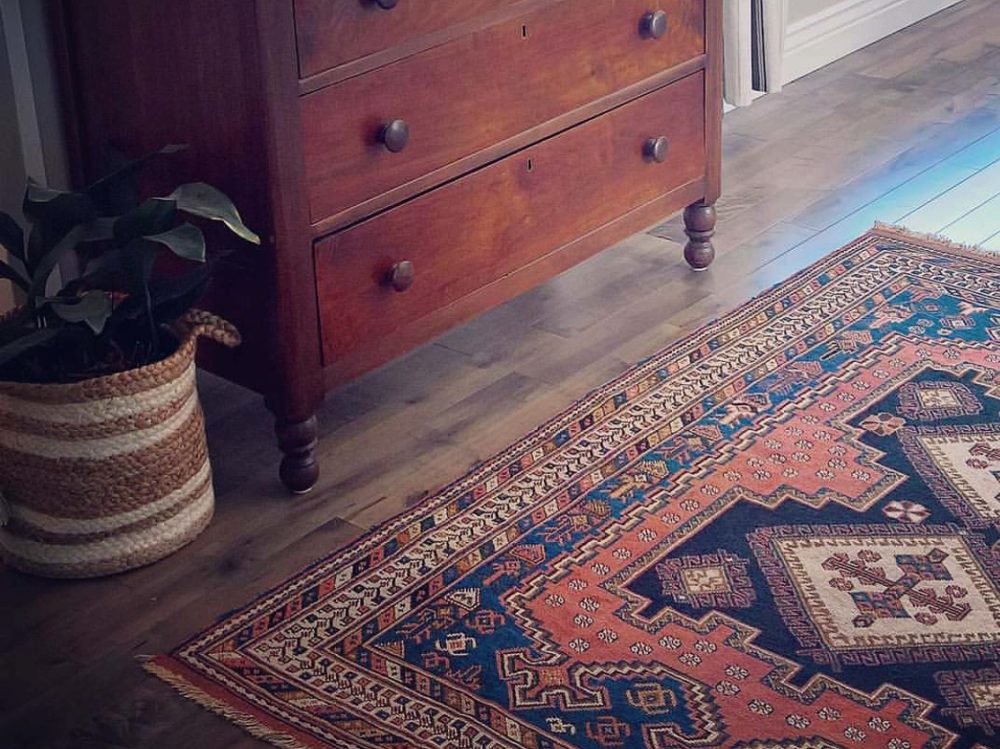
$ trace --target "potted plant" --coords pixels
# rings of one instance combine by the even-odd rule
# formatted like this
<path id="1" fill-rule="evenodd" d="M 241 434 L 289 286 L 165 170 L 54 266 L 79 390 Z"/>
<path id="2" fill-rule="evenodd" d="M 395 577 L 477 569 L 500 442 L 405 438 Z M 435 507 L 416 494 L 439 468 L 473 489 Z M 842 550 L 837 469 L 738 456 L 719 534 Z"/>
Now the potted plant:
<path id="1" fill-rule="evenodd" d="M 0 275 L 23 292 L 23 304 L 0 318 L 0 553 L 8 564 L 25 571 L 52 577 L 89 577 L 118 572 L 158 560 L 193 539 L 211 520 L 214 500 L 202 415 L 195 388 L 195 339 L 204 335 L 231 347 L 240 343 L 237 331 L 225 321 L 193 307 L 209 278 L 204 227 L 220 225 L 247 242 L 259 244 L 227 196 L 205 183 L 182 184 L 166 196 L 138 200 L 134 176 L 151 157 L 180 149 L 172 146 L 123 165 L 78 193 L 59 191 L 29 181 L 22 206 L 29 230 L 0 212 L 0 244 L 8 251 L 8 262 L 0 262 Z M 55 290 L 52 272 L 64 259 L 76 255 L 77 277 Z"/>

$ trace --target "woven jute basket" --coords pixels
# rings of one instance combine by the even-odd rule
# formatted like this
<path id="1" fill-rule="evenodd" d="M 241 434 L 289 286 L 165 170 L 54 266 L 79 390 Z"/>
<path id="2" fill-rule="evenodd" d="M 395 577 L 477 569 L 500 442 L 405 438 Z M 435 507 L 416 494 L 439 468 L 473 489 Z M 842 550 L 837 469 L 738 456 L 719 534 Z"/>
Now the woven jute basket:
<path id="1" fill-rule="evenodd" d="M 70 384 L 27 384 L 0 381 L 0 552 L 7 564 L 27 572 L 50 577 L 93 577 L 119 572 L 156 561 L 191 541 L 207 526 L 213 514 L 214 498 L 202 413 L 196 389 L 194 356 L 198 337 L 205 336 L 230 347 L 239 344 L 239 334 L 231 324 L 209 313 L 193 309 L 177 325 L 180 346 L 170 357 L 140 368 Z"/>

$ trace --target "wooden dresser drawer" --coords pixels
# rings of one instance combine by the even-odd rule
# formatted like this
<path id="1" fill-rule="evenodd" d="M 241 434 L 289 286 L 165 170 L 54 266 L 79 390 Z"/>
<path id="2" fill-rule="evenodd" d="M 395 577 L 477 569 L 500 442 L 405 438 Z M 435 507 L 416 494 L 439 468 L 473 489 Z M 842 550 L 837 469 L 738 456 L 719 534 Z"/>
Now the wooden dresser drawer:
<path id="1" fill-rule="evenodd" d="M 704 0 L 562 0 L 523 14 L 397 62 L 313 92 L 302 98 L 305 158 L 312 221 L 317 222 L 573 110 L 701 55 L 704 50 Z M 403 149 L 393 153 L 379 140 L 384 124 L 398 119 L 408 124 L 409 138 Z M 654 39 L 643 31 L 643 21 L 652 8 L 666 15 L 664 35 Z"/>
<path id="2" fill-rule="evenodd" d="M 393 7 L 383 8 L 377 0 L 294 0 L 294 5 L 300 76 L 304 78 L 387 49 L 411 42 L 475 19 L 490 11 L 522 0 L 401 0 Z M 392 5 L 384 0 L 382 5 Z"/>
<path id="3" fill-rule="evenodd" d="M 675 188 L 698 180 L 705 175 L 704 74 L 698 72 L 590 121 L 318 242 L 315 255 L 323 353 L 326 365 L 342 366 L 353 374 L 391 358 L 419 342 L 410 328 L 420 319 Z M 398 292 L 387 281 L 394 265 L 412 262 L 413 285 Z M 402 287 L 406 280 L 402 275 L 396 279 Z"/>

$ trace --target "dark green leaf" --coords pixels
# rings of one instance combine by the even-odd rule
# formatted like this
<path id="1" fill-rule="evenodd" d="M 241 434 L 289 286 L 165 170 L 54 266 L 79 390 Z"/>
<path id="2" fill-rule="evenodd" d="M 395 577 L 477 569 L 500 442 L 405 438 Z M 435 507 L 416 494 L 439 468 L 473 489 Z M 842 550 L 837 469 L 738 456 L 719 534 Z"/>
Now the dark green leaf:
<path id="1" fill-rule="evenodd" d="M 87 189 L 87 193 L 96 203 L 104 215 L 120 216 L 132 210 L 140 203 L 140 191 L 138 181 L 138 166 L 134 169 L 128 168 L 131 158 L 109 146 L 109 153 L 104 165 L 104 174 L 118 174 L 115 178 L 98 183 Z"/>
<path id="2" fill-rule="evenodd" d="M 102 210 L 107 215 L 121 215 L 128 212 L 139 204 L 139 189 L 136 176 L 143 166 L 152 159 L 162 154 L 168 154 L 183 150 L 187 146 L 167 146 L 157 151 L 147 154 L 137 159 L 130 159 L 123 154 L 112 149 L 109 160 L 110 169 L 107 175 L 86 188 L 86 193 Z"/>
<path id="3" fill-rule="evenodd" d="M 22 261 L 25 259 L 24 234 L 23 230 L 19 225 L 9 214 L 0 211 L 0 244 L 14 257 Z"/>
<path id="4" fill-rule="evenodd" d="M 50 305 L 53 312 L 66 322 L 73 323 L 85 322 L 96 335 L 100 335 L 113 309 L 112 301 L 109 295 L 103 291 L 93 290 L 85 292 L 79 299 L 71 302 L 55 301 Z"/>
<path id="5" fill-rule="evenodd" d="M 85 265 L 82 275 L 68 286 L 76 283 L 76 288 L 91 289 L 97 288 L 106 289 L 122 289 L 126 274 L 123 257 L 124 248 L 113 248 L 93 258 Z"/>
<path id="6" fill-rule="evenodd" d="M 48 278 L 52 271 L 58 263 L 68 252 L 76 247 L 85 232 L 85 226 L 79 225 L 69 230 L 43 257 L 39 259 L 33 272 L 30 286 L 28 292 L 30 301 L 31 297 L 43 296 Z"/>
<path id="7" fill-rule="evenodd" d="M 133 176 L 148 161 L 160 155 L 166 155 L 185 150 L 188 146 L 184 144 L 169 144 L 156 151 L 148 153 L 136 159 L 124 161 L 112 171 L 86 188 L 88 194 L 95 195 L 112 187 L 115 183 Z"/>
<path id="8" fill-rule="evenodd" d="M 51 202 L 63 196 L 70 195 L 71 193 L 44 186 L 29 177 L 28 181 L 24 201 L 38 204 Z"/>
<path id="9" fill-rule="evenodd" d="M 33 223 L 48 223 L 64 228 L 93 220 L 96 215 L 96 209 L 92 201 L 86 194 L 56 190 L 39 184 L 29 179 L 22 207 L 25 217 Z"/>
<path id="10" fill-rule="evenodd" d="M 5 278 L 11 281 L 25 291 L 29 289 L 30 285 L 29 281 L 25 275 L 16 269 L 12 265 L 0 260 L 0 278 Z"/>
<path id="11" fill-rule="evenodd" d="M 151 273 L 156 258 L 156 246 L 141 239 L 136 239 L 127 247 L 120 250 L 120 270 L 125 280 L 125 297 L 117 306 L 114 313 L 115 318 L 136 319 L 142 315 L 146 308 L 146 300 L 149 293 L 149 287 L 152 282 Z M 111 272 L 111 267 L 97 267 L 93 273 L 99 277 Z"/>
<path id="12" fill-rule="evenodd" d="M 153 198 L 145 201 L 135 208 L 117 219 L 114 224 L 114 239 L 121 244 L 126 244 L 137 238 L 147 235 L 160 233 L 168 230 L 173 223 L 176 213 L 175 203 Z"/>
<path id="13" fill-rule="evenodd" d="M 40 346 L 50 341 L 60 334 L 60 328 L 42 328 L 22 336 L 0 347 L 0 366 L 4 365 L 35 347 Z"/>
<path id="14" fill-rule="evenodd" d="M 179 257 L 199 262 L 204 262 L 206 248 L 204 235 L 199 228 L 189 223 L 184 223 L 167 231 L 152 235 L 146 235 L 144 239 L 163 244 Z"/>
<path id="15" fill-rule="evenodd" d="M 26 263 L 30 275 L 32 271 L 32 259 L 41 257 L 44 253 L 46 241 L 45 238 L 46 231 L 43 225 L 35 224 L 31 229 L 28 238 L 26 253 Z"/>
<path id="16" fill-rule="evenodd" d="M 128 297 L 118 310 L 119 315 L 139 319 L 143 318 L 148 334 L 149 350 L 158 350 L 157 329 L 153 316 L 153 306 L 149 288 L 152 271 L 156 258 L 158 245 L 147 240 L 140 238 L 132 241 L 124 250 L 122 256 L 128 282 Z"/>
<path id="17" fill-rule="evenodd" d="M 122 251 L 122 264 L 128 280 L 128 293 L 130 297 L 141 298 L 147 295 L 158 246 L 139 237 L 130 242 Z"/>
<path id="18" fill-rule="evenodd" d="M 210 275 L 210 265 L 204 264 L 195 267 L 192 271 L 180 276 L 155 279 L 150 286 L 154 318 L 158 324 L 170 323 L 180 317 L 195 304 L 205 291 Z"/>
<path id="19" fill-rule="evenodd" d="M 177 276 L 161 277 L 152 279 L 149 284 L 149 296 L 153 312 L 153 318 L 157 324 L 171 323 L 194 305 L 204 292 L 210 278 L 211 266 L 206 263 L 194 267 L 190 272 Z M 115 318 L 136 319 L 145 311 L 145 299 L 131 295 L 118 305 L 114 313 Z"/>
<path id="20" fill-rule="evenodd" d="M 207 219 L 220 221 L 238 236 L 254 244 L 260 244 L 259 236 L 245 226 L 236 208 L 228 197 L 217 189 L 205 183 L 187 183 L 177 188 L 165 199 L 174 201 L 178 210 Z"/>
<path id="21" fill-rule="evenodd" d="M 117 219 L 114 217 L 99 217 L 84 226 L 84 233 L 79 242 L 84 243 L 108 240 L 114 238 L 114 229 Z"/>
<path id="22" fill-rule="evenodd" d="M 24 260 L 28 272 L 33 279 L 41 261 L 70 230 L 80 224 L 88 224 L 96 218 L 96 208 L 87 196 L 77 193 L 63 192 L 40 186 L 29 180 L 24 202 L 23 211 L 27 219 L 33 224 L 29 237 Z"/>

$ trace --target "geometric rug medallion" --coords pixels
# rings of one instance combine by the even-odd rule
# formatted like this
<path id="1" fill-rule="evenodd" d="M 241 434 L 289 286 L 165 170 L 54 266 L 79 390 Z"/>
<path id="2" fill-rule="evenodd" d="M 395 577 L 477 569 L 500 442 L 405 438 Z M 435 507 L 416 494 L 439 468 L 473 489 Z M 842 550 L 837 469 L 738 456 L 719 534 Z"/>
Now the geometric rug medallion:
<path id="1" fill-rule="evenodd" d="M 880 227 L 627 372 L 457 481 L 145 666 L 190 697 L 279 746 L 362 749 L 489 748 L 982 749 L 1000 746 L 1000 265 L 993 257 L 887 227 Z"/>

